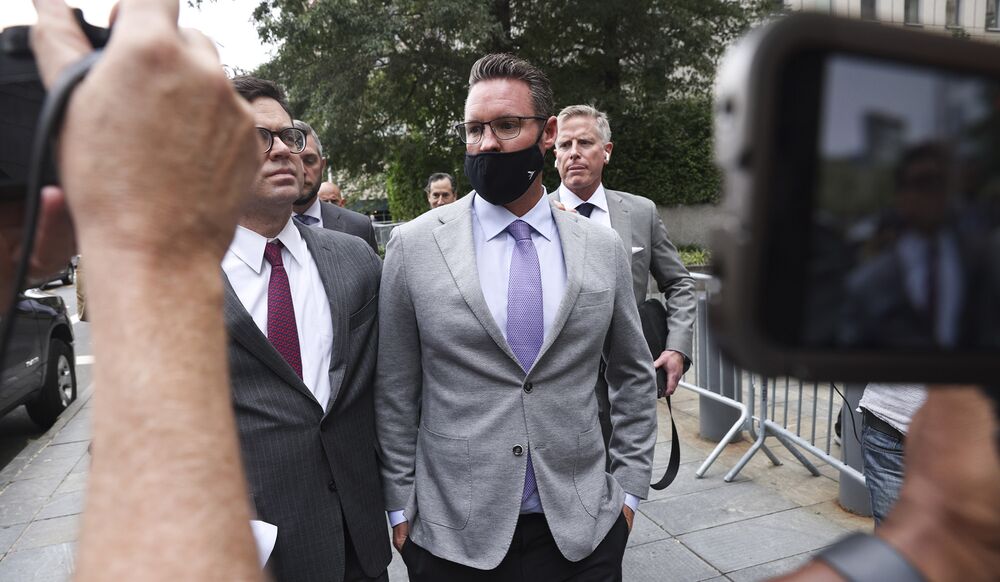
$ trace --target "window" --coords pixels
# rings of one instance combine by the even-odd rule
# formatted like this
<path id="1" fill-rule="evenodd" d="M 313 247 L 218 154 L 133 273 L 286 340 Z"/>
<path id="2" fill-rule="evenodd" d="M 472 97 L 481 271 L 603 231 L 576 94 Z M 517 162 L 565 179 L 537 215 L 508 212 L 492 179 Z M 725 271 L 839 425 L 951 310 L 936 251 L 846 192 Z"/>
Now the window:
<path id="1" fill-rule="evenodd" d="M 815 7 L 818 12 L 829 13 L 832 11 L 832 0 L 815 0 Z"/>
<path id="2" fill-rule="evenodd" d="M 987 0 L 986 5 L 986 28 L 990 30 L 995 30 L 1000 29 L 1000 22 L 998 22 L 998 4 L 1000 4 L 1000 0 Z"/>
<path id="3" fill-rule="evenodd" d="M 876 20 L 876 0 L 861 0 L 861 18 L 865 20 Z"/>
<path id="4" fill-rule="evenodd" d="M 961 4 L 960 0 L 946 0 L 946 26 L 951 27 L 960 27 L 960 14 Z"/>
<path id="5" fill-rule="evenodd" d="M 920 11 L 919 0 L 905 0 L 904 9 L 904 23 L 909 24 L 920 24 Z"/>

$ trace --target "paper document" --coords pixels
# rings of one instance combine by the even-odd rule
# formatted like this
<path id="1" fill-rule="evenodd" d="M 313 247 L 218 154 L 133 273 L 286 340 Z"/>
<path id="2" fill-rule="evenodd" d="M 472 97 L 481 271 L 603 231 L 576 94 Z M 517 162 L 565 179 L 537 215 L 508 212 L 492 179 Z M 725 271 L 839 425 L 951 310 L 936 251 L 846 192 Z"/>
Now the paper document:
<path id="1" fill-rule="evenodd" d="M 258 520 L 250 520 L 251 529 L 255 540 L 258 552 L 260 566 L 262 570 L 274 548 L 276 542 L 277 530 L 276 526 L 266 522 Z"/>

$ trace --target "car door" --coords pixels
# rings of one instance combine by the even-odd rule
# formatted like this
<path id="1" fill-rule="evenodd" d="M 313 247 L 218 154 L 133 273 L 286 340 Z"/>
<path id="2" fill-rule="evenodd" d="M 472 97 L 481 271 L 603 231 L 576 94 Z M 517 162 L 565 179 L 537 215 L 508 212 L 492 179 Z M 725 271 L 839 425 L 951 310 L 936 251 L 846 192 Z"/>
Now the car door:
<path id="1" fill-rule="evenodd" d="M 41 331 L 38 326 L 35 302 L 22 296 L 16 307 L 7 355 L 2 365 L 2 376 L 0 376 L 0 413 L 5 412 L 21 401 L 26 394 L 40 385 L 43 372 L 43 363 L 42 359 L 43 349 Z"/>

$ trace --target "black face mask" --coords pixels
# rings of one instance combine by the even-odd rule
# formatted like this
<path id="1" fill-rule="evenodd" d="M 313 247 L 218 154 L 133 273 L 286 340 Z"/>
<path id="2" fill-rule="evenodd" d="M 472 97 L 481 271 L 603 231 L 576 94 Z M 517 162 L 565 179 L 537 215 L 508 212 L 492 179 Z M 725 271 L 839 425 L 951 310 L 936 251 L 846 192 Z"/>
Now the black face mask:
<path id="1" fill-rule="evenodd" d="M 515 152 L 485 152 L 474 155 L 466 154 L 464 166 L 465 172 L 477 194 L 492 205 L 506 205 L 518 199 L 540 175 L 544 160 L 542 152 L 537 146 L 542 133 L 533 145 Z"/>
<path id="2" fill-rule="evenodd" d="M 314 199 L 317 195 L 321 185 L 322 185 L 322 182 L 318 182 L 311 191 L 293 202 L 293 206 L 299 206 L 308 203 Z"/>

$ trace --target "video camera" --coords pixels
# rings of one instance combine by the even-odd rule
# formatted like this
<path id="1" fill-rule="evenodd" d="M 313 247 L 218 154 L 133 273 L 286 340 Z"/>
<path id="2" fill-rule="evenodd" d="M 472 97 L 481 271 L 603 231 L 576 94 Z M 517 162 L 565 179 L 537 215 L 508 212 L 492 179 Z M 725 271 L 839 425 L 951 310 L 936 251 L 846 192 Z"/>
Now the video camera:
<path id="1" fill-rule="evenodd" d="M 1000 47 L 872 23 L 799 13 L 754 31 L 728 53 L 718 74 L 715 104 L 715 149 L 724 177 L 724 222 L 712 237 L 713 262 L 720 286 L 712 292 L 711 315 L 720 345 L 739 365 L 769 375 L 787 375 L 814 380 L 996 384 L 1000 374 L 1000 53 Z"/>

